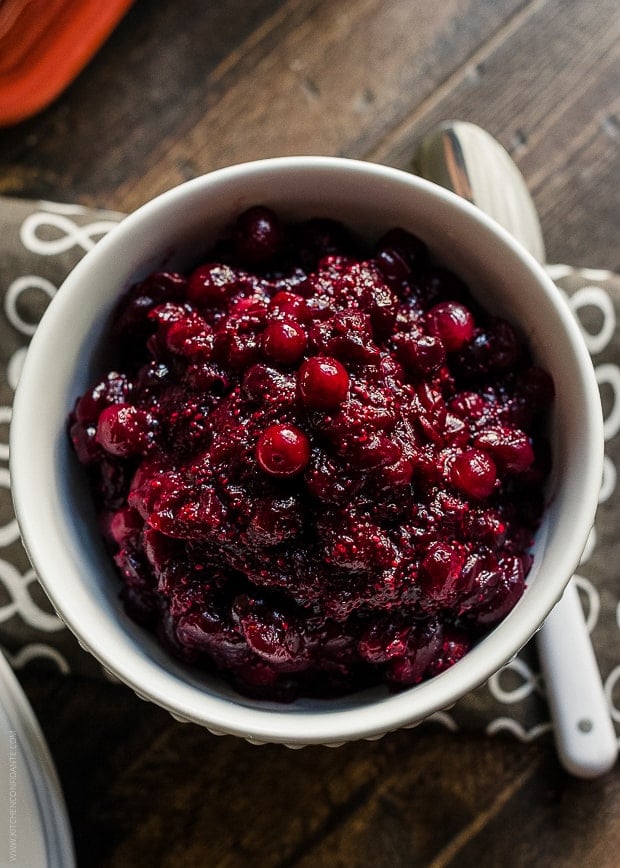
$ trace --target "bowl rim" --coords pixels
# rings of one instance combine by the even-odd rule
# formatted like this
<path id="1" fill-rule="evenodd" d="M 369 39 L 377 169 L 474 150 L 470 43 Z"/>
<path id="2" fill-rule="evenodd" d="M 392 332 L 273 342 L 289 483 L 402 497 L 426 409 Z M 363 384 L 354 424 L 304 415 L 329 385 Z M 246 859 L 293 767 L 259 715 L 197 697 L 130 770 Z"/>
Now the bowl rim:
<path id="1" fill-rule="evenodd" d="M 14 400 L 10 436 L 10 468 L 15 512 L 27 554 L 51 603 L 82 646 L 107 669 L 141 696 L 167 708 L 175 717 L 199 723 L 214 733 L 228 733 L 263 742 L 277 742 L 291 745 L 328 744 L 375 737 L 404 726 L 412 725 L 445 708 L 486 680 L 521 649 L 532 636 L 561 595 L 581 556 L 596 510 L 603 463 L 603 419 L 594 370 L 576 321 L 544 269 L 510 234 L 474 206 L 449 191 L 399 169 L 342 157 L 297 156 L 272 158 L 241 163 L 216 170 L 180 184 L 150 200 L 120 222 L 85 255 L 65 279 L 41 320 L 26 356 Z M 105 625 L 94 634 L 89 623 L 85 629 L 78 612 L 67 600 L 55 569 L 50 566 L 36 506 L 38 482 L 27 473 L 29 457 L 29 428 L 37 414 L 30 397 L 37 384 L 37 372 L 46 359 L 53 336 L 60 331 L 76 291 L 90 270 L 138 233 L 145 220 L 157 218 L 192 194 L 208 195 L 209 188 L 250 175 L 295 172 L 340 173 L 353 173 L 358 179 L 407 187 L 461 212 L 481 232 L 494 237 L 530 273 L 552 303 L 570 340 L 572 351 L 585 381 L 583 432 L 589 446 L 590 473 L 584 477 L 584 487 L 572 517 L 576 527 L 585 529 L 583 535 L 576 534 L 564 557 L 562 569 L 567 579 L 537 588 L 537 607 L 517 606 L 502 623 L 512 625 L 512 630 L 495 630 L 472 649 L 460 663 L 441 674 L 408 690 L 358 705 L 330 710 L 328 700 L 319 713 L 285 705 L 280 708 L 245 706 L 181 681 L 173 671 L 162 668 L 145 654 L 143 645 L 127 658 L 105 641 Z"/>

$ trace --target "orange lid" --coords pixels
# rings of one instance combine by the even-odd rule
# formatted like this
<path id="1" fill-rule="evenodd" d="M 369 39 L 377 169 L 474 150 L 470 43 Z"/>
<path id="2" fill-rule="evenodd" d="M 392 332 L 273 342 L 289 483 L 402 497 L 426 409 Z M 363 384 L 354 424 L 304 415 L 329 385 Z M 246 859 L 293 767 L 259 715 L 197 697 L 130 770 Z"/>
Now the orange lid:
<path id="1" fill-rule="evenodd" d="M 75 78 L 112 31 L 134 0 L 23 0 L 3 0 L 0 4 L 0 125 L 14 124 L 34 114 L 49 104 Z"/>

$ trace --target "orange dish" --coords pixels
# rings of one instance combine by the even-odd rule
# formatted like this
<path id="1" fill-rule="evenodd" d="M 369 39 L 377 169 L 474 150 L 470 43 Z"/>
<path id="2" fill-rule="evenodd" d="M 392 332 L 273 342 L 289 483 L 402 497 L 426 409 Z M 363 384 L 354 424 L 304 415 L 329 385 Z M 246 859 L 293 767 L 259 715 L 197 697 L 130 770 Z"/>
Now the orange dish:
<path id="1" fill-rule="evenodd" d="M 4 0 L 0 4 L 0 126 L 6 126 L 20 122 L 44 108 L 61 93 L 83 68 L 109 35 L 134 0 L 55 0 Z"/>

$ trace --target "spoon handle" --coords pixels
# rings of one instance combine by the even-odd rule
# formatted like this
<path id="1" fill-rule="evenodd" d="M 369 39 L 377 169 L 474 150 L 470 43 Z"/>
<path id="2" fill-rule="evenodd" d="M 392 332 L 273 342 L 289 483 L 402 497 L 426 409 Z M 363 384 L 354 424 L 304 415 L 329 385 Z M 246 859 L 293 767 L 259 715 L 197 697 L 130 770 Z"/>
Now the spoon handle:
<path id="1" fill-rule="evenodd" d="M 575 584 L 573 579 L 537 634 L 538 647 L 560 761 L 568 771 L 579 777 L 594 777 L 610 769 L 617 759 L 618 744 L 603 686 Z M 473 124 L 467 122 L 449 121 L 430 132 L 421 143 L 413 160 L 416 173 L 449 189 L 467 199 L 502 225 L 542 264 L 545 258 L 543 238 L 536 210 L 522 175 L 510 156 L 490 134 Z"/>
<path id="2" fill-rule="evenodd" d="M 546 692 L 555 729 L 558 752 L 562 763 L 568 771 L 579 777 L 590 778 L 603 774 L 614 765 L 618 749 L 616 736 L 596 661 L 575 583 L 572 579 L 562 597 L 547 618 L 544 627 L 538 633 L 538 647 L 542 671 L 545 678 Z"/>

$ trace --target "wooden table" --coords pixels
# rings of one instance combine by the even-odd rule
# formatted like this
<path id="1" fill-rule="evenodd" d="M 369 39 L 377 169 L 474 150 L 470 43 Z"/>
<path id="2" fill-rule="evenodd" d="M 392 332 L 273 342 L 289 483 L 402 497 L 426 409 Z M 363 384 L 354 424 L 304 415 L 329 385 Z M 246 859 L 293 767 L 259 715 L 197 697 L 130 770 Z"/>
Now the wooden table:
<path id="1" fill-rule="evenodd" d="M 441 119 L 457 117 L 479 123 L 506 145 L 524 173 L 539 208 L 550 261 L 618 269 L 618 185 L 620 12 L 616 0 L 453 0 L 434 4 L 413 0 L 177 0 L 138 0 L 107 43 L 74 84 L 51 108 L 32 120 L 0 132 L 0 193 L 128 210 L 175 183 L 225 164 L 271 155 L 302 153 L 346 155 L 408 168 L 417 139 Z M 525 744 L 506 738 L 448 733 L 432 726 L 395 733 L 377 742 L 293 751 L 277 746 L 254 747 L 233 738 L 217 738 L 192 725 L 181 725 L 120 685 L 24 672 L 21 676 L 52 748 L 67 798 L 80 866 L 313 866 L 576 866 L 616 866 L 620 849 L 620 770 L 591 783 L 573 780 L 560 769 L 550 742 Z"/>

